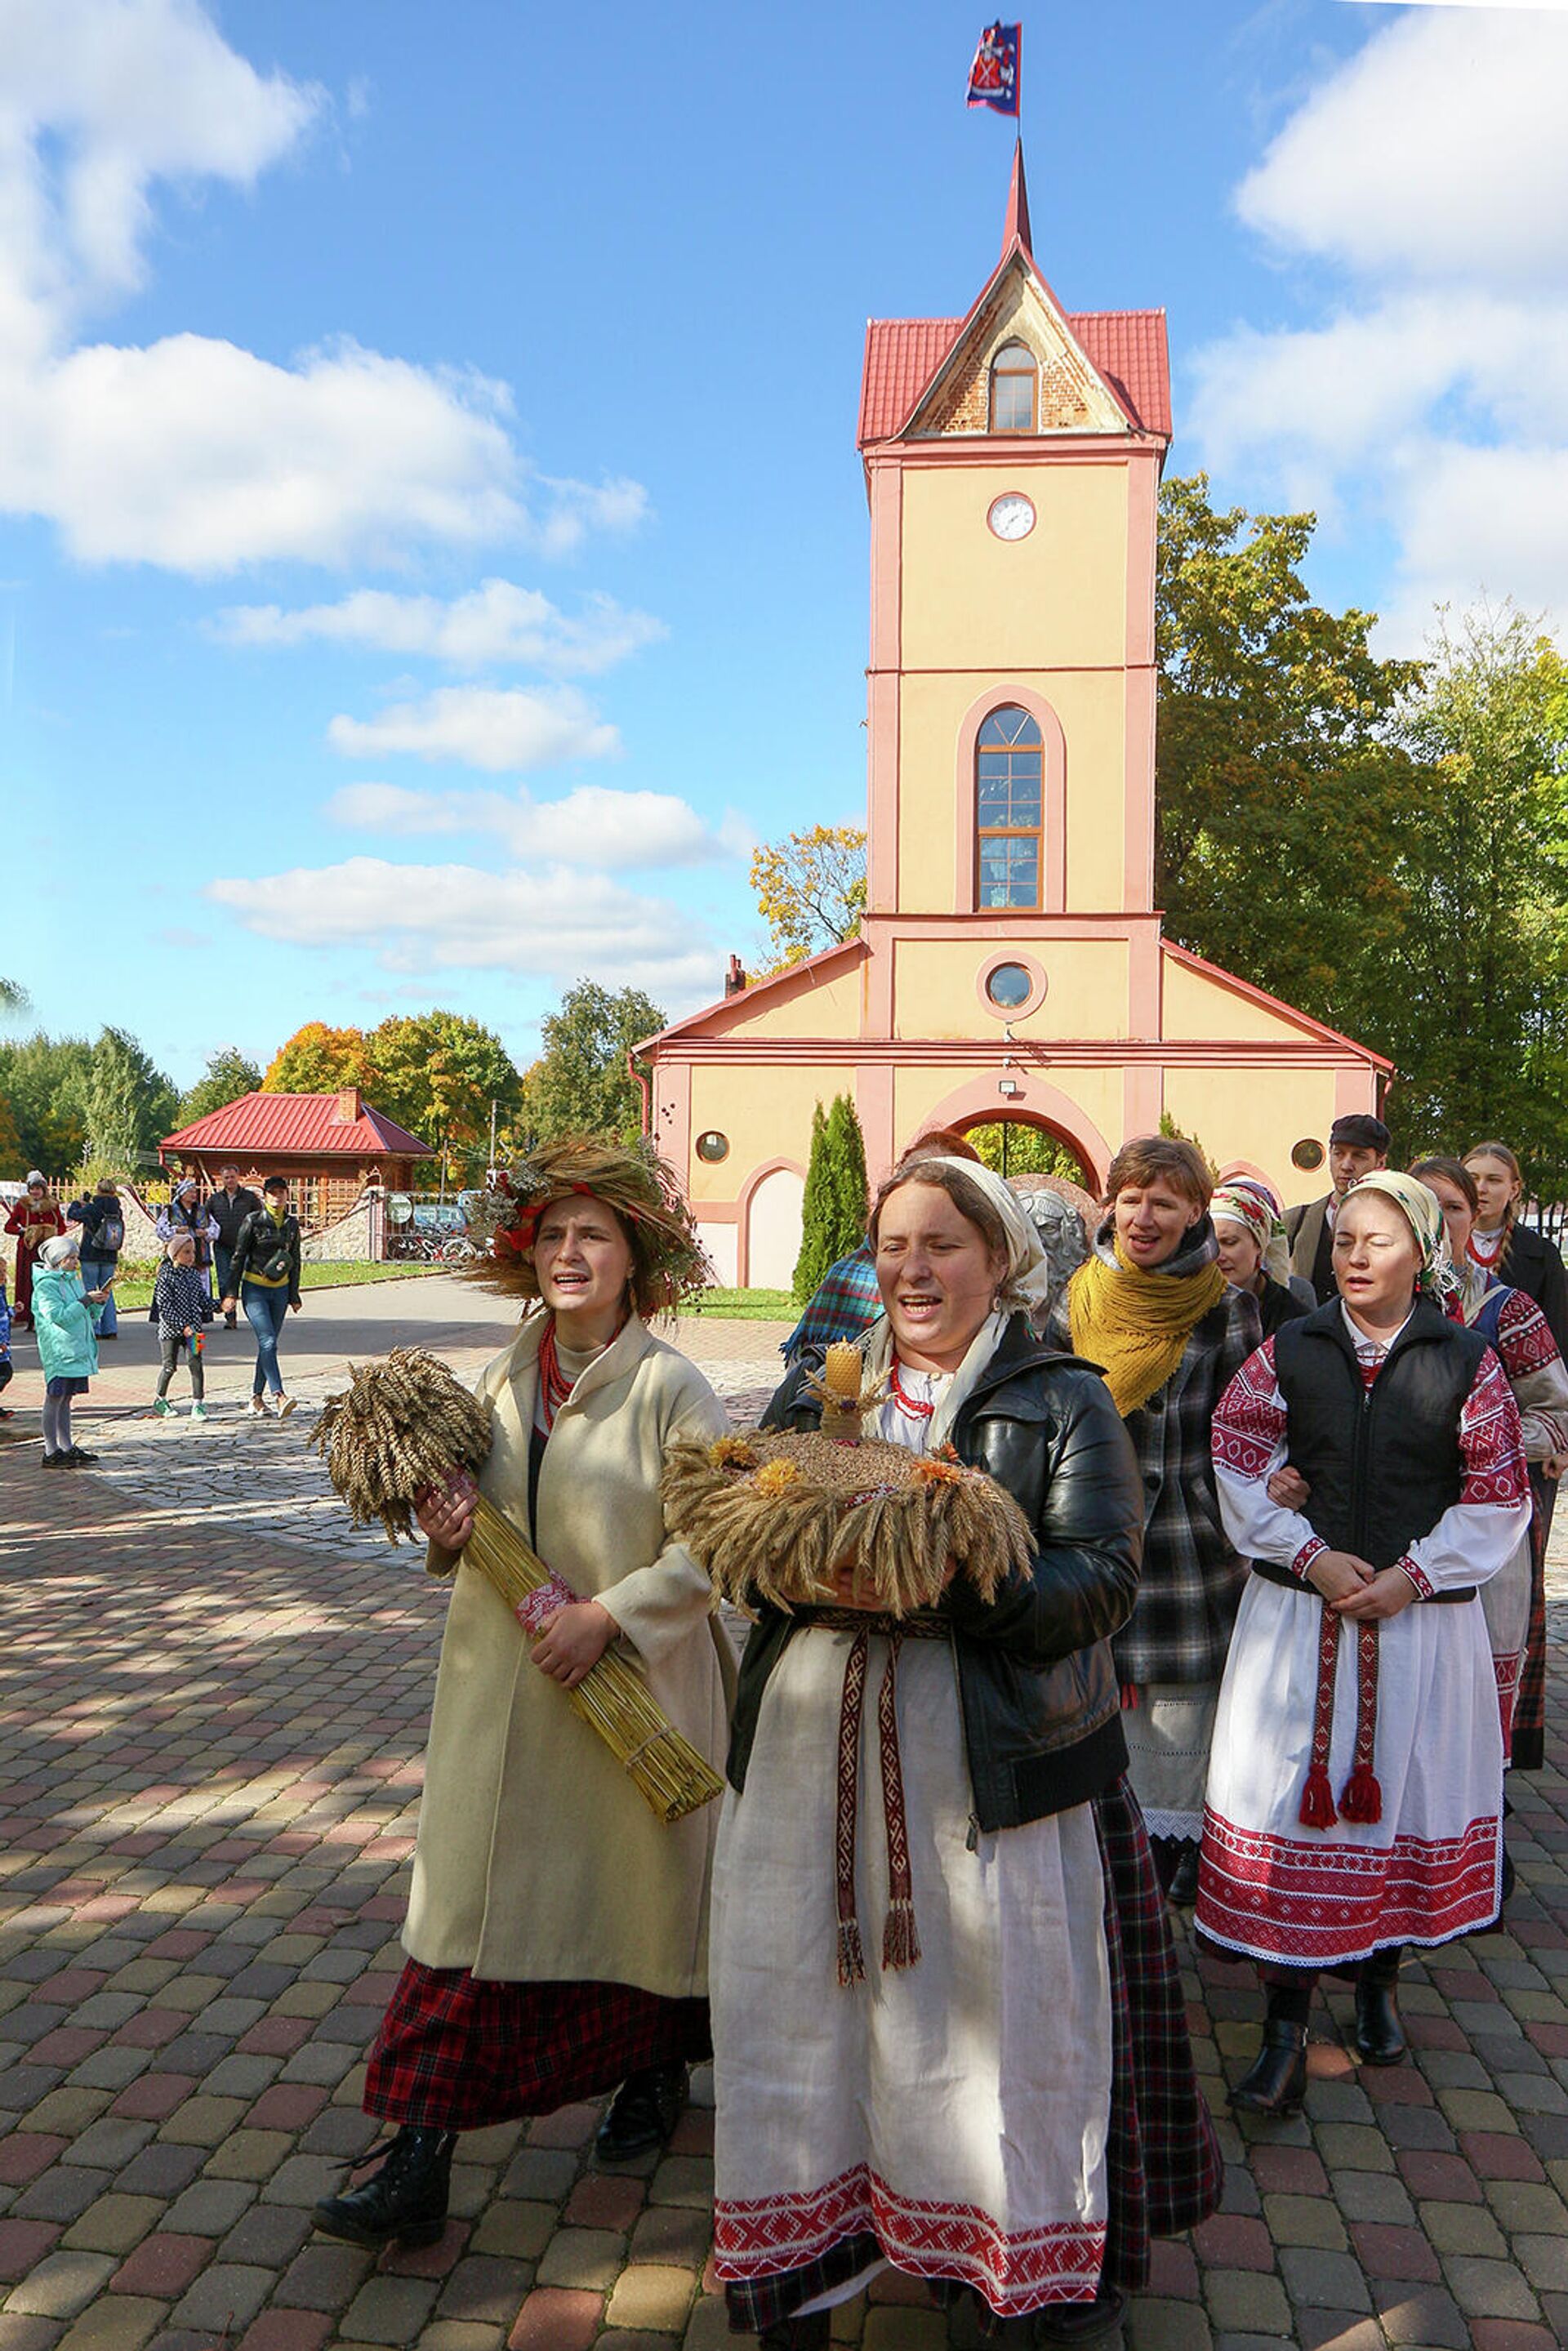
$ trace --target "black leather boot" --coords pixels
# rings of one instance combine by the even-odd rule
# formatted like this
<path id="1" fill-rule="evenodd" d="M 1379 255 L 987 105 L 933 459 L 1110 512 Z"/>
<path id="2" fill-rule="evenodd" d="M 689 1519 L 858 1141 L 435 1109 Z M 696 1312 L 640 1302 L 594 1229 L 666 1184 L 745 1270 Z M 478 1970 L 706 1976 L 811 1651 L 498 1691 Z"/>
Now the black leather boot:
<path id="1" fill-rule="evenodd" d="M 378 2247 L 393 2241 L 411 2247 L 434 2243 L 443 2235 L 447 2211 L 450 2168 L 455 2133 L 403 2125 L 385 2148 L 380 2165 L 360 2186 L 316 2204 L 313 2225 L 322 2233 L 362 2246 Z"/>
<path id="2" fill-rule="evenodd" d="M 1355 2047 L 1362 2063 L 1373 2066 L 1389 2066 L 1401 2063 L 1408 2054 L 1408 2046 L 1396 2002 L 1396 1995 L 1401 1948 L 1379 1951 L 1363 1964 L 1354 1992 Z"/>
<path id="3" fill-rule="evenodd" d="M 1269 2017 L 1264 2023 L 1261 2048 L 1250 2069 L 1229 2092 L 1230 2105 L 1239 2110 L 1278 2118 L 1294 2115 L 1301 2106 L 1307 2082 L 1307 2027 L 1280 2017 Z"/>
<path id="4" fill-rule="evenodd" d="M 1189 1910 L 1194 1907 L 1197 1896 L 1200 1847 L 1196 1840 L 1185 1839 L 1181 1841 L 1180 1856 L 1170 1882 L 1166 1897 L 1175 1907 Z"/>
<path id="5" fill-rule="evenodd" d="M 831 2312 L 824 2311 L 783 2320 L 763 2330 L 759 2337 L 760 2351 L 827 2351 L 831 2339 Z"/>
<path id="6" fill-rule="evenodd" d="M 1034 2341 L 1039 2346 L 1087 2346 L 1102 2341 L 1120 2325 L 1125 2308 L 1125 2297 L 1117 2288 L 1102 2283 L 1092 2302 L 1052 2304 L 1036 2314 L 1033 2322 Z"/>
<path id="7" fill-rule="evenodd" d="M 685 2105 L 689 2080 L 688 2068 L 683 2060 L 630 2074 L 621 2086 L 596 2137 L 596 2152 L 601 2161 L 627 2161 L 664 2145 Z"/>

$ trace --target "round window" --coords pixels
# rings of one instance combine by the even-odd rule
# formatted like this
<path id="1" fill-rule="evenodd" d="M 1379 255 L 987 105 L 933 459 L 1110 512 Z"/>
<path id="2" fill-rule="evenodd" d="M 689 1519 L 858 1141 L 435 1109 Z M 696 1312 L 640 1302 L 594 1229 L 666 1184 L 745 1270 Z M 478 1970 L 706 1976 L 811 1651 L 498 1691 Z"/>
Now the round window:
<path id="1" fill-rule="evenodd" d="M 987 977 L 985 983 L 986 994 L 992 1004 L 1003 1010 L 1015 1010 L 1028 1001 L 1034 989 L 1034 982 L 1030 974 L 1022 965 L 1009 962 L 998 965 Z"/>
<path id="2" fill-rule="evenodd" d="M 710 1129 L 698 1135 L 695 1147 L 698 1157 L 707 1163 L 722 1162 L 728 1155 L 730 1147 L 728 1137 L 721 1132 Z"/>
<path id="3" fill-rule="evenodd" d="M 1314 1171 L 1322 1165 L 1326 1155 L 1324 1145 L 1315 1138 L 1303 1138 L 1296 1143 L 1291 1153 L 1291 1165 L 1303 1171 Z"/>

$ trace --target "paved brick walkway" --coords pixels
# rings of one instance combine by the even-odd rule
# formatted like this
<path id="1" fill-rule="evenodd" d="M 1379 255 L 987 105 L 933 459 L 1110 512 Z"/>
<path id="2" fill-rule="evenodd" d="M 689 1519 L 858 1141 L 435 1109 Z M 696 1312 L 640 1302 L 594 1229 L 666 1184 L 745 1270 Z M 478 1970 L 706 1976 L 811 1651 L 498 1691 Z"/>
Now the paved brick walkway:
<path id="1" fill-rule="evenodd" d="M 591 2108 L 464 2138 L 450 2227 L 435 2250 L 382 2261 L 311 2237 L 308 2208 L 375 2135 L 359 2107 L 363 2051 L 393 1980 L 444 1593 L 402 1554 L 291 1540 L 288 1449 L 303 1412 L 247 1458 L 251 1514 L 154 1491 L 131 1462 L 45 1477 L 28 1443 L 0 1453 L 0 2351 L 716 2351 L 727 2337 L 720 2299 L 704 2283 L 710 2178 L 706 2083 L 666 2157 L 609 2176 L 591 2163 Z M 1221 2084 L 1245 2060 L 1260 2003 L 1247 1969 L 1188 1965 L 1193 2028 L 1231 2166 L 1225 2212 L 1187 2241 L 1160 2248 L 1155 2281 L 1125 2328 L 1130 2351 L 1277 2351 L 1277 2346 L 1543 2351 L 1568 2340 L 1568 1786 L 1561 1740 L 1547 1771 L 1516 1785 L 1511 1840 L 1521 1878 L 1507 1932 L 1453 1948 L 1406 1971 L 1403 1999 L 1416 2063 L 1384 2074 L 1359 2070 L 1342 2045 L 1349 1995 L 1335 1989 L 1316 2011 L 1309 2111 L 1292 2124 L 1236 2127 Z M 940 2320 L 912 2283 L 840 2314 L 841 2339 L 885 2351 L 972 2344 L 969 2324 Z M 747 1405 L 769 1373 L 776 1333 L 715 1323 L 691 1332 L 719 1385 Z M 495 1345 L 504 1313 L 466 1339 L 475 1362 Z M 90 1441 L 120 1426 L 107 1380 Z M 431 1331 L 451 1304 L 428 1284 Z"/>

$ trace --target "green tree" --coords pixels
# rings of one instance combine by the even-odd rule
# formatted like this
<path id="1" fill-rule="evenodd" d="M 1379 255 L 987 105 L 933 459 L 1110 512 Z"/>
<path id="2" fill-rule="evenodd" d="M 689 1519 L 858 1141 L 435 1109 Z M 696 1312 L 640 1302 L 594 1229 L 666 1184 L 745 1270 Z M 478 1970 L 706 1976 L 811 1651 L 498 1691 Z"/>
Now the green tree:
<path id="1" fill-rule="evenodd" d="M 1508 603 L 1456 621 L 1440 614 L 1427 676 L 1400 711 L 1400 739 L 1428 781 L 1416 820 L 1406 831 L 1401 871 L 1409 909 L 1391 977 L 1386 1026 L 1377 1040 L 1396 1061 L 1401 1078 L 1390 1095 L 1390 1122 L 1399 1146 L 1462 1149 L 1494 1133 L 1512 1142 L 1545 1197 L 1568 1196 L 1568 664 L 1534 622 Z"/>
<path id="2" fill-rule="evenodd" d="M 0 1019 L 10 1019 L 26 1013 L 30 1008 L 30 1000 L 25 987 L 20 983 L 0 977 Z"/>
<path id="3" fill-rule="evenodd" d="M 857 935 L 866 902 L 865 833 L 862 828 L 816 826 L 778 843 L 762 845 L 754 852 L 748 874 L 768 927 L 774 969 L 781 969 Z"/>
<path id="4" fill-rule="evenodd" d="M 208 1055 L 204 1074 L 181 1098 L 176 1114 L 179 1127 L 186 1126 L 235 1101 L 261 1089 L 262 1078 L 259 1067 L 231 1044 Z"/>
<path id="5" fill-rule="evenodd" d="M 163 1135 L 172 1130 L 178 1102 L 177 1091 L 133 1038 L 122 1029 L 106 1026 L 91 1048 L 89 1068 L 82 1095 L 85 1154 L 95 1163 L 114 1165 L 130 1171 L 141 1154 L 153 1152 Z"/>
<path id="6" fill-rule="evenodd" d="M 1048 1132 L 1019 1121 L 997 1121 L 967 1130 L 966 1138 L 988 1167 L 1008 1176 L 1040 1173 L 1054 1176 L 1092 1190 L 1094 1186 L 1074 1154 Z"/>
<path id="7" fill-rule="evenodd" d="M 811 1144 L 802 1205 L 802 1238 L 792 1283 L 797 1302 L 805 1305 L 834 1262 L 856 1249 L 866 1236 L 868 1193 L 862 1134 L 851 1099 L 841 1093 L 825 1114 L 819 1101 L 813 1112 Z"/>
<path id="8" fill-rule="evenodd" d="M 87 1134 L 86 1094 L 91 1071 L 92 1049 L 85 1039 L 52 1039 L 40 1031 L 28 1038 L 0 1044 L 0 1090 L 9 1103 L 18 1142 L 21 1173 L 36 1166 L 51 1177 L 61 1176 L 80 1161 Z"/>
<path id="9" fill-rule="evenodd" d="M 632 1047 L 666 1026 L 666 1015 L 640 990 L 628 987 L 613 993 L 585 978 L 566 992 L 559 1010 L 542 1022 L 543 1052 L 529 1070 L 522 1106 L 528 1139 L 546 1140 L 573 1133 L 615 1135 L 629 1141 L 642 1133 L 643 1097 L 627 1067 Z"/>
<path id="10" fill-rule="evenodd" d="M 1367 642 L 1375 616 L 1354 610 L 1338 616 L 1310 601 L 1300 574 L 1315 523 L 1311 514 L 1249 516 L 1243 509 L 1215 510 L 1203 475 L 1169 481 L 1162 490 L 1156 613 L 1158 674 L 1156 897 L 1175 939 L 1328 1023 L 1374 1042 L 1388 1009 L 1388 971 L 1410 909 L 1400 852 L 1423 795 L 1425 772 L 1394 732 L 1393 716 L 1419 679 L 1420 664 L 1376 658 Z"/>
<path id="11" fill-rule="evenodd" d="M 521 1097 L 520 1077 L 499 1039 L 476 1019 L 436 1008 L 422 1016 L 390 1016 L 364 1040 L 370 1070 L 369 1091 L 375 1105 L 444 1155 L 454 1171 L 477 1173 L 487 1150 L 492 1102 L 497 1106 L 497 1128 L 509 1122 Z"/>
<path id="12" fill-rule="evenodd" d="M 266 1069 L 259 1090 L 280 1092 L 335 1092 L 351 1086 L 369 1090 L 370 1070 L 365 1033 L 355 1028 L 333 1028 L 319 1020 L 304 1024 L 282 1046 Z"/>

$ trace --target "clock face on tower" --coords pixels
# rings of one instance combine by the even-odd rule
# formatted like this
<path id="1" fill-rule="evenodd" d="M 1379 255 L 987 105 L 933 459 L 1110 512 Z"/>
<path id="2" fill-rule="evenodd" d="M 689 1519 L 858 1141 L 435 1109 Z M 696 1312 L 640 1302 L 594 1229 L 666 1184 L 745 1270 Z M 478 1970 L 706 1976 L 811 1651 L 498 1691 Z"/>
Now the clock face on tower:
<path id="1" fill-rule="evenodd" d="M 1020 493 L 1006 493 L 997 497 L 988 509 L 988 524 L 994 535 L 1005 541 L 1017 541 L 1027 536 L 1032 528 L 1036 520 L 1035 510 L 1030 499 Z"/>

